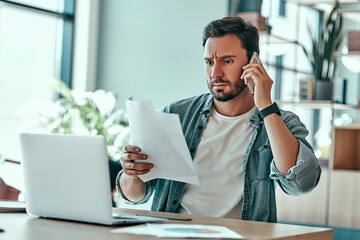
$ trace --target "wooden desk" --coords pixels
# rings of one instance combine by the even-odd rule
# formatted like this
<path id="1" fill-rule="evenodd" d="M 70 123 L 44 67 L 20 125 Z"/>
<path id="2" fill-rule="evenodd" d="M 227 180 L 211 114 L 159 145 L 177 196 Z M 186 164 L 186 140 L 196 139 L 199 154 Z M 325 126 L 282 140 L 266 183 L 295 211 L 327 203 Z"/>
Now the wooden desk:
<path id="1" fill-rule="evenodd" d="M 4 239 L 15 240 L 76 240 L 100 240 L 104 239 L 109 240 L 149 240 L 160 239 L 153 236 L 137 235 L 110 233 L 110 231 L 120 227 L 110 227 L 66 221 L 44 219 L 29 216 L 23 213 L 0 213 L 0 228 L 4 229 L 5 233 L 0 233 L 0 240 Z M 217 218 L 197 216 L 191 215 L 192 221 L 169 221 L 169 223 L 194 224 L 216 225 L 225 226 L 234 231 L 244 236 L 248 239 L 282 239 L 280 240 L 292 239 L 303 240 L 301 239 L 322 240 L 333 239 L 333 229 L 319 228 L 282 224 L 278 224 L 239 220 L 233 219 Z M 184 216 L 179 214 L 163 213 L 152 212 L 137 210 L 121 209 L 117 209 L 118 212 L 127 213 L 137 213 L 157 215 Z"/>

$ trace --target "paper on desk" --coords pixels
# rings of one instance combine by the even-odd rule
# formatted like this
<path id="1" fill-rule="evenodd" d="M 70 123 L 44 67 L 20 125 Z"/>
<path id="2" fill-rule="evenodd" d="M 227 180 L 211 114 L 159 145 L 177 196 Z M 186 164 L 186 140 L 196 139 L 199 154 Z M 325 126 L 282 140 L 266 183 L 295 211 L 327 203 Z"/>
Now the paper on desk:
<path id="1" fill-rule="evenodd" d="M 221 226 L 205 225 L 178 224 L 177 224 L 146 224 L 148 225 L 143 225 L 124 227 L 116 229 L 111 231 L 113 233 L 121 233 L 141 235 L 149 235 L 158 237 L 179 238 L 213 238 L 222 239 L 226 238 L 235 239 L 244 239 L 244 237 L 231 230 L 226 227 Z"/>
<path id="2" fill-rule="evenodd" d="M 181 127 L 179 117 L 177 114 L 171 114 L 154 111 L 153 107 L 150 101 L 133 101 L 129 99 L 126 103 L 128 114 L 132 144 L 141 148 L 142 152 L 147 154 L 148 156 L 147 162 L 152 162 L 154 166 L 149 173 L 139 176 L 144 182 L 158 178 L 168 179 L 199 185 L 199 180 L 192 161 Z"/>
<path id="3" fill-rule="evenodd" d="M 226 227 L 221 226 L 205 225 L 178 224 L 146 224 L 151 230 L 152 234 L 158 237 L 177 238 L 214 238 L 221 239 L 225 238 L 238 239 L 244 239 L 244 237 L 231 230 Z"/>
<path id="4" fill-rule="evenodd" d="M 128 234 L 143 235 L 149 235 L 156 236 L 149 228 L 147 225 L 143 224 L 139 225 L 133 226 L 130 226 L 119 228 L 116 229 L 111 231 L 113 233 L 124 233 Z"/>

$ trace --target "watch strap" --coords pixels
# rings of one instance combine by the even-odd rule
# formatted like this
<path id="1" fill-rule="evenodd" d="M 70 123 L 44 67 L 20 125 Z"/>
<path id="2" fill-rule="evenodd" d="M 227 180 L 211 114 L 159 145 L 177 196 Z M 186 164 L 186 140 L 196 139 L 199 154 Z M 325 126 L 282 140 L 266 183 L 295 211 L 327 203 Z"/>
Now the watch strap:
<path id="1" fill-rule="evenodd" d="M 265 108 L 258 113 L 258 117 L 259 115 L 260 120 L 262 120 L 267 116 L 273 113 L 275 113 L 279 115 L 280 117 L 281 115 L 280 110 L 277 105 L 275 101 L 273 104 Z"/>

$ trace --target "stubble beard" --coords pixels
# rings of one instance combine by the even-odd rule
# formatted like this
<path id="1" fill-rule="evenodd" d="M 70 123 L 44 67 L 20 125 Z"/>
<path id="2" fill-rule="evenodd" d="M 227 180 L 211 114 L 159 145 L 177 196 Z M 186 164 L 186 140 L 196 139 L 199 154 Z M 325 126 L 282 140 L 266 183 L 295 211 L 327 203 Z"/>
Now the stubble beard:
<path id="1" fill-rule="evenodd" d="M 246 87 L 246 85 L 243 80 L 239 78 L 235 83 L 233 87 L 230 82 L 220 79 L 215 79 L 210 82 L 210 84 L 208 80 L 207 83 L 208 87 L 214 98 L 215 99 L 218 101 L 225 102 L 233 99 L 242 93 L 243 91 Z M 222 89 L 221 89 L 214 91 L 212 89 L 212 85 L 216 83 L 227 83 L 230 88 L 230 90 L 226 92 Z"/>

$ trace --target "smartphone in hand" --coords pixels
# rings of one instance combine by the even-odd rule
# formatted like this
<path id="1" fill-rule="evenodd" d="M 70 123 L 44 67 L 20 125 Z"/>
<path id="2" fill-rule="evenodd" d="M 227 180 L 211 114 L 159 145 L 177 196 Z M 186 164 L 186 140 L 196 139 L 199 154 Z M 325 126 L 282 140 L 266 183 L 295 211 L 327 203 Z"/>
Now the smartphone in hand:
<path id="1" fill-rule="evenodd" d="M 250 78 L 247 85 L 252 95 L 254 95 L 254 90 L 255 86 L 254 82 L 252 78 Z M 258 52 L 253 52 L 253 54 L 249 62 L 250 63 L 254 63 L 254 59 L 256 59 L 257 63 L 261 63 L 261 62 L 257 53 Z"/>

